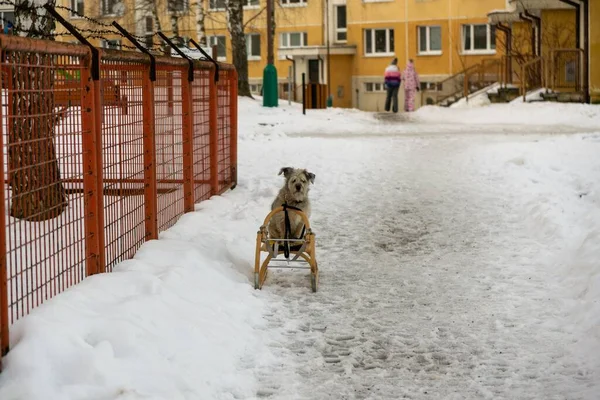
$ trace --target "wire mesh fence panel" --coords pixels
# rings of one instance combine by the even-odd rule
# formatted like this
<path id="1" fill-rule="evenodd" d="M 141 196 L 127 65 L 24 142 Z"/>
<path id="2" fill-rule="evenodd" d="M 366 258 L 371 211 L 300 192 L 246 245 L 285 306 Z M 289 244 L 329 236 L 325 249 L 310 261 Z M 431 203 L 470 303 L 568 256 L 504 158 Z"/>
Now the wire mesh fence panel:
<path id="1" fill-rule="evenodd" d="M 142 89 L 143 83 L 143 72 L 148 66 L 133 57 L 128 59 L 118 55 L 113 51 L 102 57 L 100 85 L 101 89 L 102 117 L 102 155 L 103 167 L 102 171 L 104 204 L 104 234 L 106 266 L 109 272 L 120 261 L 131 258 L 143 243 L 145 238 L 144 189 L 144 125 Z"/>
<path id="2" fill-rule="evenodd" d="M 193 133 L 193 168 L 194 190 L 194 198 L 196 202 L 207 199 L 211 196 L 210 175 L 210 125 L 209 121 L 210 115 L 210 80 L 213 79 L 214 70 L 208 69 L 196 69 L 192 86 L 192 97 L 194 121 Z"/>
<path id="3" fill-rule="evenodd" d="M 93 133 L 82 128 L 82 101 L 85 83 L 81 75 L 87 71 L 85 59 L 88 55 L 88 49 L 82 46 L 46 43 L 35 48 L 27 41 L 15 39 L 3 39 L 2 66 L 2 106 L 4 193 L 5 238 L 6 252 L 5 265 L 7 276 L 9 320 L 13 322 L 44 301 L 82 280 L 86 275 L 86 241 L 90 238 L 85 226 L 86 206 L 91 194 L 78 188 L 88 172 L 83 167 L 89 154 L 84 151 L 83 139 Z"/>
<path id="4" fill-rule="evenodd" d="M 174 225 L 177 220 L 184 212 L 183 166 L 182 95 L 181 91 L 182 79 L 186 76 L 185 69 L 167 66 L 159 66 L 157 70 L 157 77 L 154 91 L 155 113 L 155 130 L 156 164 L 158 203 L 158 231 L 163 231 Z"/>
<path id="5" fill-rule="evenodd" d="M 223 65 L 219 85 L 214 85 L 214 68 L 212 64 L 196 62 L 194 81 L 188 81 L 186 60 L 157 56 L 156 82 L 152 78 L 149 58 L 141 53 L 99 50 L 99 64 L 93 64 L 92 50 L 84 46 L 4 35 L 0 40 L 0 109 L 2 160 L 0 164 L 0 225 L 5 225 L 0 232 L 0 356 L 8 350 L 8 329 L 12 323 L 46 300 L 95 273 L 111 271 L 118 262 L 132 257 L 144 241 L 171 227 L 185 211 L 193 211 L 193 204 L 230 187 L 236 178 L 235 167 L 237 155 L 237 77 L 230 65 Z M 98 66 L 100 79 L 93 80 Z"/>
<path id="6" fill-rule="evenodd" d="M 231 107 L 232 109 L 230 90 L 231 92 L 231 81 L 233 78 L 233 70 L 222 69 L 217 87 L 218 128 L 218 170 L 219 192 L 229 187 L 232 181 L 231 168 L 231 124 Z"/>

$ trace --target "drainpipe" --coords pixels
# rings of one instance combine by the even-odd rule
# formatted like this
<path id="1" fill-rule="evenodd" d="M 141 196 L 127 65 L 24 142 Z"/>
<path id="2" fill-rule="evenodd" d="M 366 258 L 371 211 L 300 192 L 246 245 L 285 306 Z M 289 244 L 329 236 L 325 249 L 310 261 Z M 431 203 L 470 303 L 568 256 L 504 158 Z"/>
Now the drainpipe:
<path id="1" fill-rule="evenodd" d="M 559 0 L 563 3 L 570 5 L 576 9 L 576 29 L 577 33 L 576 38 L 576 47 L 580 49 L 582 48 L 584 53 L 583 71 L 584 91 L 584 103 L 590 103 L 590 95 L 589 90 L 590 78 L 589 65 L 590 61 L 589 58 L 590 54 L 589 47 L 589 0 Z M 582 5 L 583 7 L 583 49 L 581 45 L 581 23 Z"/>
<path id="2" fill-rule="evenodd" d="M 589 69 L 590 65 L 590 49 L 589 42 L 590 30 L 589 21 L 590 17 L 589 8 L 589 0 L 582 0 L 584 5 L 584 60 L 585 58 L 584 67 L 584 101 L 589 104 L 591 102 L 590 93 L 590 73 Z"/>
<path id="3" fill-rule="evenodd" d="M 326 57 L 327 63 L 327 88 L 328 94 L 327 101 L 327 105 L 329 108 L 332 104 L 331 87 L 331 69 L 330 46 L 330 20 L 329 15 L 330 9 L 329 11 L 330 5 L 329 0 L 326 0 L 326 9 L 327 21 L 326 28 L 327 26 L 326 37 L 326 43 L 327 53 Z"/>
<path id="4" fill-rule="evenodd" d="M 537 46 L 535 30 L 535 25 L 534 21 L 525 14 L 523 13 L 519 13 L 519 17 L 521 20 L 529 22 L 531 25 L 531 48 L 534 56 L 537 56 L 536 50 Z"/>
<path id="5" fill-rule="evenodd" d="M 286 55 L 286 58 L 287 60 L 292 62 L 293 74 L 293 85 L 294 101 L 296 101 L 296 60 Z"/>
<path id="6" fill-rule="evenodd" d="M 541 18 L 536 16 L 535 15 L 530 13 L 526 10 L 525 15 L 533 21 L 537 32 L 537 39 L 536 43 L 537 49 L 536 55 L 540 56 L 542 55 L 541 46 L 542 41 L 541 32 Z"/>
<path id="7" fill-rule="evenodd" d="M 497 23 L 496 26 L 497 29 L 505 33 L 506 40 L 505 49 L 506 59 L 506 63 L 505 67 L 507 76 L 507 83 L 512 84 L 512 62 L 511 58 L 512 50 L 512 29 L 510 26 L 506 26 L 501 23 Z"/>

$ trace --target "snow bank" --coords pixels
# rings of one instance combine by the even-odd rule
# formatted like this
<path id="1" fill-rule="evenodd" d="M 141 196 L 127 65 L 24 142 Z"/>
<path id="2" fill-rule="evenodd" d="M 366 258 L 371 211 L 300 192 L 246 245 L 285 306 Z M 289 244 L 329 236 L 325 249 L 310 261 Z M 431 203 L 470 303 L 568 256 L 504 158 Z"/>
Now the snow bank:
<path id="1" fill-rule="evenodd" d="M 455 103 L 454 103 L 449 107 L 454 109 L 459 108 L 476 108 L 490 105 L 491 103 L 487 94 L 487 92 L 480 93 L 469 96 L 468 102 L 465 98 L 462 98 Z"/>
<path id="2" fill-rule="evenodd" d="M 254 292 L 249 279 L 250 268 L 243 260 L 251 259 L 252 250 L 234 245 L 239 234 L 251 243 L 258 225 L 253 219 L 230 220 L 228 228 L 222 225 L 234 207 L 228 198 L 217 197 L 199 206 L 207 212 L 186 214 L 175 227 L 161 235 L 161 239 L 145 243 L 133 259 L 119 264 L 114 273 L 94 276 L 47 302 L 11 327 L 11 350 L 4 360 L 5 370 L 0 376 L 0 396 L 1 400 L 22 399 L 139 398 L 158 399 L 193 399 L 250 398 L 256 394 L 254 369 L 268 362 L 270 352 L 265 346 L 261 332 L 265 302 Z"/>
<path id="3" fill-rule="evenodd" d="M 476 92 L 468 96 L 468 100 L 464 97 L 459 100 L 451 105 L 450 108 L 469 108 L 486 106 L 492 104 L 487 94 L 490 93 L 497 93 L 500 86 L 500 83 L 495 83 Z"/>
<path id="4" fill-rule="evenodd" d="M 455 123 L 479 126 L 484 125 L 499 124 L 517 126 L 553 126 L 553 131 L 560 131 L 563 126 L 596 130 L 600 129 L 600 107 L 592 105 L 559 103 L 533 103 L 525 104 L 521 103 L 515 104 L 493 104 L 487 107 L 471 108 L 445 108 L 434 106 L 425 106 L 414 112 L 412 120 L 416 122 L 427 123 Z"/>
<path id="5" fill-rule="evenodd" d="M 513 143 L 495 144 L 493 148 L 482 149 L 481 158 L 491 165 L 489 169 L 505 177 L 518 195 L 517 201 L 522 203 L 522 218 L 527 224 L 531 234 L 544 243 L 554 243 L 548 249 L 545 258 L 539 261 L 545 264 L 547 272 L 564 291 L 555 295 L 562 297 L 563 304 L 556 310 L 563 310 L 562 318 L 576 343 L 577 350 L 584 359 L 590 359 L 589 354 L 600 354 L 600 186 L 597 181 L 600 170 L 600 159 L 596 156 L 600 150 L 600 134 L 564 136 L 527 143 Z M 600 374 L 600 360 L 596 356 L 594 368 Z"/>
<path id="6" fill-rule="evenodd" d="M 275 138 L 295 136 L 314 137 L 344 137 L 350 135 L 364 137 L 410 135 L 421 134 L 504 133 L 508 130 L 519 133 L 529 133 L 536 130 L 546 132 L 548 126 L 553 126 L 554 132 L 577 132 L 600 129 L 600 107 L 578 104 L 543 103 L 527 104 L 486 104 L 485 95 L 469 101 L 468 107 L 447 108 L 436 106 L 425 106 L 413 113 L 380 113 L 366 112 L 355 109 L 332 108 L 324 110 L 307 110 L 307 115 L 302 115 L 302 105 L 280 101 L 279 108 L 266 108 L 261 106 L 262 99 L 240 98 L 239 106 L 240 112 L 245 117 L 239 119 L 239 140 L 252 140 L 264 137 Z"/>
<path id="7" fill-rule="evenodd" d="M 526 94 L 526 102 L 537 101 L 543 101 L 542 94 L 548 89 L 544 88 L 542 88 L 530 92 Z M 524 103 L 523 98 L 524 97 L 520 96 L 511 101 L 512 104 L 522 104 Z"/>

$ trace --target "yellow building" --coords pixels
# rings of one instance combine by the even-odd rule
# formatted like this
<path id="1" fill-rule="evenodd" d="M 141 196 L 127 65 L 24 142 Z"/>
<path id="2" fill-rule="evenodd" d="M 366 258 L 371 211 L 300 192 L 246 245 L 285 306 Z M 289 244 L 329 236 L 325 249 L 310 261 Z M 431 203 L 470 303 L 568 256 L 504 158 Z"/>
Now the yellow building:
<path id="1" fill-rule="evenodd" d="M 497 10 L 489 13 L 489 23 L 502 25 L 512 37 L 507 53 L 511 53 L 512 63 L 507 64 L 513 68 L 512 81 L 528 89 L 543 87 L 549 92 L 542 95 L 549 100 L 567 101 L 600 102 L 600 25 L 591 21 L 600 21 L 600 2 L 596 0 L 507 0 L 507 6 L 502 10 Z M 542 79 L 531 79 L 538 76 Z"/>
<path id="2" fill-rule="evenodd" d="M 497 57 L 495 28 L 487 24 L 487 14 L 491 9 L 505 6 L 505 0 L 366 0 L 357 1 L 335 0 L 281 0 L 276 7 L 276 64 L 281 84 L 285 84 L 291 68 L 296 87 L 300 85 L 302 73 L 308 82 L 328 84 L 335 107 L 356 107 L 367 110 L 382 110 L 385 97 L 383 85 L 383 70 L 396 56 L 402 68 L 412 57 L 420 75 L 423 88 L 437 88 L 435 84 L 486 58 Z M 251 56 L 249 75 L 252 88 L 259 93 L 266 59 L 266 14 L 262 12 L 265 0 L 255 1 L 245 10 L 245 19 L 250 21 L 246 29 L 257 43 Z M 227 43 L 224 12 L 209 9 L 210 22 L 206 24 L 208 36 L 218 35 Z M 226 46 L 225 56 L 230 60 L 230 48 Z M 297 100 L 301 93 L 297 90 Z"/>
<path id="3" fill-rule="evenodd" d="M 552 49 L 583 49 L 587 43 L 587 57 L 582 56 L 576 79 L 584 80 L 586 64 L 589 77 L 587 87 L 593 99 L 600 96 L 600 68 L 590 68 L 600 62 L 600 25 L 589 24 L 589 20 L 599 20 L 598 0 L 280 0 L 276 0 L 275 65 L 278 71 L 281 95 L 286 98 L 290 79 L 297 101 L 301 98 L 300 84 L 303 73 L 307 82 L 327 84 L 335 106 L 377 111 L 384 108 L 383 70 L 397 56 L 401 69 L 412 58 L 420 77 L 425 101 L 436 102 L 467 89 L 471 92 L 490 82 L 484 80 L 477 85 L 462 73 L 483 75 L 505 68 L 508 62 L 505 53 L 518 52 L 528 61 L 536 57 L 569 59 L 571 52 L 556 56 Z M 197 6 L 194 0 L 179 0 L 168 2 L 164 0 L 104 0 L 91 6 L 83 0 L 60 0 L 66 7 L 83 9 L 83 13 L 104 22 L 117 21 L 148 44 L 159 45 L 159 39 L 150 37 L 157 29 L 151 5 L 158 4 L 159 27 L 168 36 L 198 39 Z M 247 38 L 250 86 L 254 93 L 260 93 L 267 52 L 266 15 L 266 0 L 245 0 L 244 16 Z M 220 61 L 232 61 L 231 41 L 227 31 L 226 0 L 204 0 L 204 23 L 209 45 L 217 46 Z M 96 45 L 116 47 L 126 43 L 119 36 L 103 33 L 103 39 L 96 39 Z M 66 16 L 80 27 L 89 26 L 89 22 L 63 10 Z M 576 11 L 573 2 L 581 4 L 580 23 L 576 24 Z M 589 4 L 588 25 L 584 23 L 583 11 L 584 3 Z M 515 57 L 509 57 L 514 65 L 513 72 L 522 67 Z M 490 79 L 495 80 L 502 72 L 493 72 Z M 172 27 L 176 20 L 177 33 Z"/>
<path id="4" fill-rule="evenodd" d="M 286 97 L 288 77 L 291 72 L 297 101 L 300 99 L 300 85 L 303 72 L 307 82 L 328 84 L 334 107 L 356 107 L 367 110 L 382 110 L 385 96 L 383 85 L 383 70 L 397 56 L 401 68 L 412 58 L 420 75 L 422 88 L 437 89 L 437 83 L 487 58 L 497 58 L 500 52 L 496 47 L 496 28 L 487 22 L 487 14 L 491 9 L 504 8 L 505 0 L 278 0 L 275 9 L 276 22 L 275 55 L 282 95 Z M 62 5 L 77 10 L 104 23 L 108 23 L 115 19 L 128 30 L 141 38 L 146 37 L 149 44 L 151 34 L 156 31 L 150 0 L 103 0 L 97 3 L 80 0 L 62 0 Z M 249 75 L 251 87 L 256 94 L 261 91 L 262 75 L 266 62 L 267 46 L 265 0 L 246 0 L 244 12 L 248 42 Z M 169 3 L 175 12 L 166 7 L 167 1 L 157 2 L 161 29 L 168 37 L 173 35 L 171 15 L 177 16 L 177 33 L 180 37 L 197 39 L 197 7 L 188 0 L 181 0 Z M 219 60 L 231 62 L 231 43 L 226 27 L 225 0 L 204 0 L 205 27 L 209 45 L 218 45 Z M 107 47 L 116 47 L 127 44 L 121 37 L 104 32 L 103 39 L 95 38 L 95 44 Z M 77 26 L 84 29 L 94 28 L 93 24 L 66 10 L 62 13 Z M 154 37 L 153 45 L 158 45 L 158 40 Z"/>

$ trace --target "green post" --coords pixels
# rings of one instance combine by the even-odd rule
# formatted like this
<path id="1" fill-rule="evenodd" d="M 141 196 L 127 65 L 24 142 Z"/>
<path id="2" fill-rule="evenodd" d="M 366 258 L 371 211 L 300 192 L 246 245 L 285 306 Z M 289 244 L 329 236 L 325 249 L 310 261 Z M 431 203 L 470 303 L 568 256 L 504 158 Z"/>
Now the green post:
<path id="1" fill-rule="evenodd" d="M 278 107 L 278 85 L 277 70 L 273 64 L 267 64 L 264 70 L 263 75 L 263 107 Z"/>
<path id="2" fill-rule="evenodd" d="M 333 106 L 333 98 L 330 94 L 327 98 L 326 106 L 329 108 Z"/>

